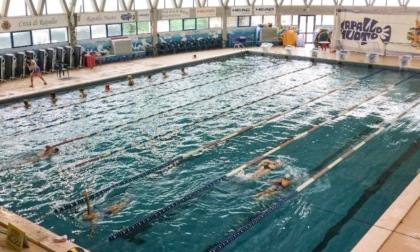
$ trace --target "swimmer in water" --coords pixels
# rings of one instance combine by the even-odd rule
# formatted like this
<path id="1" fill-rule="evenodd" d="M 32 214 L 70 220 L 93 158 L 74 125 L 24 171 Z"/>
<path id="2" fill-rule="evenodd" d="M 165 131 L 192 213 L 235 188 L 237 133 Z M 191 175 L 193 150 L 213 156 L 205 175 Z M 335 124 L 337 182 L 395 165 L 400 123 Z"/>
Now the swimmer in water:
<path id="1" fill-rule="evenodd" d="M 254 179 L 259 178 L 259 177 L 264 175 L 281 166 L 284 162 L 284 160 L 281 160 L 277 162 L 266 159 L 259 163 L 258 166 L 257 170 L 253 173 L 251 178 Z"/>
<path id="2" fill-rule="evenodd" d="M 134 81 L 131 75 L 129 75 L 127 76 L 128 84 L 129 86 L 133 86 L 134 85 Z"/>
<path id="3" fill-rule="evenodd" d="M 41 159 L 51 156 L 59 152 L 59 149 L 57 148 L 55 148 L 49 145 L 46 145 L 45 148 L 45 150 L 30 158 L 29 160 L 33 162 L 38 160 Z"/>
<path id="4" fill-rule="evenodd" d="M 80 89 L 79 90 L 80 94 L 79 95 L 80 98 L 86 98 L 87 96 L 87 95 L 86 91 L 82 88 Z"/>
<path id="5" fill-rule="evenodd" d="M 291 182 L 291 177 L 289 174 L 285 174 L 285 176 L 281 179 L 275 179 L 269 182 L 273 184 L 275 184 L 274 185 L 254 195 L 254 197 L 267 197 L 278 191 L 280 191 L 288 186 Z"/>
<path id="6" fill-rule="evenodd" d="M 100 213 L 92 213 L 92 211 L 88 193 L 84 190 L 83 195 L 84 195 L 87 207 L 87 213 L 81 217 L 85 220 L 89 220 L 94 221 L 100 219 L 104 219 L 110 217 L 110 216 L 119 212 L 128 204 L 130 200 L 128 199 L 121 201 L 116 204 L 113 205 L 106 208 Z"/>

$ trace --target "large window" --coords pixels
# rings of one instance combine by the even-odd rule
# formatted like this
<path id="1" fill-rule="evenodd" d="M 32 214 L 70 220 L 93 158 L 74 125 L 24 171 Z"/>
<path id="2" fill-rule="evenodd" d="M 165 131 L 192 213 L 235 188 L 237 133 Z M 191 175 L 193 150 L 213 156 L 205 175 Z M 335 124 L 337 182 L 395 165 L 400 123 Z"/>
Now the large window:
<path id="1" fill-rule="evenodd" d="M 107 26 L 106 24 L 107 30 L 107 37 L 111 37 L 120 36 L 122 35 L 122 29 L 121 24 L 108 24 Z"/>
<path id="2" fill-rule="evenodd" d="M 33 45 L 45 44 L 50 43 L 50 34 L 49 29 L 43 29 L 41 30 L 34 30 L 32 31 L 33 41 Z"/>
<path id="3" fill-rule="evenodd" d="M 11 40 L 10 33 L 0 33 L 0 49 L 12 48 L 10 47 L 12 47 L 11 42 Z"/>
<path id="4" fill-rule="evenodd" d="M 168 32 L 169 30 L 169 20 L 158 20 L 157 25 L 157 32 Z"/>
<path id="5" fill-rule="evenodd" d="M 141 21 L 143 22 L 138 22 L 137 24 L 137 28 L 138 34 L 150 33 L 150 22 L 148 21 Z"/>
<path id="6" fill-rule="evenodd" d="M 209 19 L 207 18 L 197 18 L 196 21 L 197 29 L 208 29 L 209 27 Z"/>
<path id="7" fill-rule="evenodd" d="M 186 30 L 196 30 L 196 19 L 183 19 L 183 29 Z"/>
<path id="8" fill-rule="evenodd" d="M 237 27 L 237 18 L 236 16 L 234 17 L 227 17 L 227 27 Z"/>
<path id="9" fill-rule="evenodd" d="M 90 39 L 91 37 L 90 30 L 90 26 L 78 26 L 80 27 L 76 27 L 76 34 L 77 40 L 79 40 Z"/>
<path id="10" fill-rule="evenodd" d="M 56 28 L 54 29 L 50 29 L 51 35 L 51 43 L 62 42 L 68 41 L 67 30 L 67 28 Z"/>
<path id="11" fill-rule="evenodd" d="M 23 32 L 14 32 L 12 33 L 12 37 L 13 47 L 17 47 L 30 46 L 32 45 L 31 36 L 31 32 L 29 31 L 25 31 Z"/>
<path id="12" fill-rule="evenodd" d="M 173 19 L 169 21 L 170 25 L 170 31 L 178 31 L 182 30 L 182 19 Z"/>
<path id="13" fill-rule="evenodd" d="M 222 21 L 221 17 L 210 17 L 209 20 L 209 28 L 221 28 L 222 26 Z"/>
<path id="14" fill-rule="evenodd" d="M 251 17 L 249 16 L 239 16 L 238 19 L 238 27 L 249 27 L 251 23 Z"/>
<path id="15" fill-rule="evenodd" d="M 136 34 L 136 29 L 137 29 L 135 21 L 134 23 L 123 23 L 122 26 L 123 32 L 122 30 L 123 35 L 131 35 Z"/>
<path id="16" fill-rule="evenodd" d="M 104 25 L 92 25 L 91 28 L 91 34 L 92 38 L 102 38 L 106 37 L 106 26 Z"/>

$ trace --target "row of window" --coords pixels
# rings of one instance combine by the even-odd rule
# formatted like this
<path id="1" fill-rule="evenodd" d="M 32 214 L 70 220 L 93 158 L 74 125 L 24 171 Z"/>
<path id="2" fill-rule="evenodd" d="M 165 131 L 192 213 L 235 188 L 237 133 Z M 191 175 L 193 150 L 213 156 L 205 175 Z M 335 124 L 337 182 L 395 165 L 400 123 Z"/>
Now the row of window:
<path id="1" fill-rule="evenodd" d="M 336 0 L 342 6 L 364 6 L 368 5 L 377 6 L 395 6 L 406 5 L 410 7 L 420 7 L 420 1 L 416 0 L 407 1 L 409 0 Z M 32 15 L 27 3 L 31 1 L 36 8 L 41 0 L 10 0 L 7 16 L 19 16 Z M 182 8 L 197 8 L 195 0 L 181 0 L 182 6 L 174 6 L 173 0 L 158 0 L 157 9 Z M 45 4 L 41 14 L 60 14 L 65 13 L 60 1 L 54 0 L 44 0 Z M 93 0 L 77 0 L 75 6 L 77 7 L 76 12 L 97 12 L 93 4 Z M 118 0 L 106 0 L 104 7 L 104 11 L 124 11 L 125 9 Z M 333 0 L 312 0 L 311 6 L 335 6 L 335 1 Z M 133 10 L 142 9 L 150 9 L 145 0 L 134 0 L 132 5 Z M 254 6 L 272 6 L 276 5 L 276 2 L 281 2 L 281 0 L 255 0 Z M 307 4 L 302 0 L 283 0 L 282 5 L 285 6 L 303 6 Z M 248 6 L 248 0 L 228 0 L 228 6 Z M 220 0 L 205 0 L 205 7 L 220 7 Z M 2 6 L 6 0 L 0 0 L 0 6 Z M 96 0 L 97 5 L 101 6 L 100 1 Z M 67 1 L 68 5 L 73 1 Z M 310 2 L 309 0 L 305 2 Z"/>
<path id="2" fill-rule="evenodd" d="M 12 48 L 62 42 L 68 41 L 67 28 L 55 28 L 53 29 L 47 29 L 6 33 L 0 33 L 0 49 Z M 86 40 L 90 39 L 132 35 L 147 34 L 151 33 L 150 21 L 138 22 L 100 25 L 82 26 L 76 27 L 76 35 L 78 40 Z M 160 33 L 164 32 L 196 30 L 216 28 L 221 28 L 222 22 L 221 17 L 212 17 L 210 18 L 174 19 L 170 20 L 159 20 L 157 23 L 157 32 Z M 271 23 L 276 27 L 276 20 L 275 16 L 241 16 L 237 17 L 227 17 L 227 27 L 254 27 L 260 24 L 267 23 Z M 332 26 L 334 23 L 334 15 L 314 15 L 315 22 L 313 30 L 322 25 Z M 293 25 L 299 26 L 299 15 L 281 15 L 281 23 L 286 26 Z"/>

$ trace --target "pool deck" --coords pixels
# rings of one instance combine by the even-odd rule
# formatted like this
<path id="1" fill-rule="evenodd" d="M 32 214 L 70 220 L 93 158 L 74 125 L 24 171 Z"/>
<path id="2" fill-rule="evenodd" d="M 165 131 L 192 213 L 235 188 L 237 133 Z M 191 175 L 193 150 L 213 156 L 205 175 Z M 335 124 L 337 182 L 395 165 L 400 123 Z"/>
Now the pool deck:
<path id="1" fill-rule="evenodd" d="M 124 77 L 130 74 L 151 72 L 158 73 L 166 68 L 185 65 L 240 52 L 239 49 L 228 48 L 212 50 L 191 52 L 132 60 L 95 66 L 94 68 L 70 69 L 70 77 L 58 78 L 56 73 L 43 74 L 48 85 L 44 85 L 39 78 L 34 78 L 34 88 L 29 88 L 30 82 L 28 77 L 0 83 L 0 103 L 15 101 L 20 104 L 24 97 L 37 96 L 70 88 L 76 88 L 103 81 L 104 85 L 108 78 Z M 352 250 L 357 252 L 380 251 L 420 251 L 420 173 L 372 227 L 369 231 Z M 68 241 L 64 243 L 52 243 L 53 233 L 27 221 L 27 220 L 0 207 L 0 232 L 4 227 L 8 222 L 15 223 L 26 223 L 20 227 L 27 233 L 32 243 L 28 252 L 37 251 L 66 251 L 76 245 Z M 376 65 L 394 67 L 399 68 L 399 57 L 385 56 L 379 56 L 375 63 L 370 63 L 365 66 Z M 351 63 L 357 64 L 366 63 L 366 55 L 352 52 L 342 64 Z M 318 56 L 314 61 L 336 61 L 338 55 L 328 50 L 326 51 L 319 51 Z M 290 55 L 294 56 L 311 58 L 312 46 L 303 48 L 294 48 Z M 289 55 L 283 46 L 273 46 L 267 53 Z M 409 68 L 420 72 L 420 60 L 412 59 Z M 5 246 L 5 234 L 0 233 L 0 251 L 9 251 Z M 249 47 L 245 50 L 256 52 L 261 52 L 259 47 Z M 135 79 L 136 84 L 147 80 Z M 193 59 L 193 55 L 197 55 L 197 59 Z"/>

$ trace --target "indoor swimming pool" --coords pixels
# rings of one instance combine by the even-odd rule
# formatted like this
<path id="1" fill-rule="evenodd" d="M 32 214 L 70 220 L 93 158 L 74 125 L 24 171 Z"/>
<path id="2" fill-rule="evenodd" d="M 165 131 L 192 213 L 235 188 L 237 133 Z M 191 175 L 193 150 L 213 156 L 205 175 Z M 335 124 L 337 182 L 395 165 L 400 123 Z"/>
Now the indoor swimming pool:
<path id="1" fill-rule="evenodd" d="M 419 95 L 420 74 L 354 65 L 334 65 L 258 55 L 246 55 L 215 60 L 185 67 L 188 75 L 182 75 L 179 68 L 167 69 L 168 78 L 163 78 L 159 72 L 153 74 L 151 83 L 146 80 L 147 74 L 135 75 L 135 86 L 128 86 L 126 79 L 108 82 L 113 92 L 104 92 L 104 83 L 86 88 L 87 98 L 79 98 L 79 89 L 57 92 L 58 102 L 52 105 L 48 95 L 31 99 L 32 109 L 15 108 L 20 101 L 0 105 L 0 205 L 60 235 L 66 235 L 77 244 L 92 251 L 261 251 L 350 251 L 418 173 L 420 160 L 419 145 L 420 120 Z M 107 207 L 124 202 L 123 208 L 115 214 L 102 214 L 96 222 L 82 220 L 87 208 L 83 196 L 84 190 L 90 194 L 93 213 L 103 213 Z M 291 185 L 267 197 L 257 199 L 254 195 L 270 186 L 269 180 L 281 178 L 286 174 L 293 176 Z M 282 166 L 256 179 L 249 178 L 263 159 L 285 161 Z M 31 158 L 44 149 L 46 144 L 60 149 L 56 155 L 33 162 Z"/>

